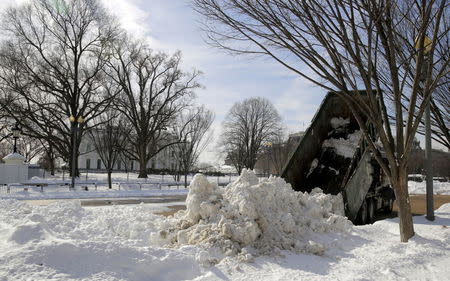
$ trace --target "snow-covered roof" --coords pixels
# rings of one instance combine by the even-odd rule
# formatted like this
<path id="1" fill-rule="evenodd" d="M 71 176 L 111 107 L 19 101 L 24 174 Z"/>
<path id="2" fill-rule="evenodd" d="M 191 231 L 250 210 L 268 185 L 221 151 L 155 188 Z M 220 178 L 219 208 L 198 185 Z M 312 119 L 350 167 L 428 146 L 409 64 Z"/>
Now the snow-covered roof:
<path id="1" fill-rule="evenodd" d="M 26 159 L 25 157 L 20 154 L 16 152 L 9 154 L 2 159 L 5 160 L 18 160 L 25 161 Z"/>

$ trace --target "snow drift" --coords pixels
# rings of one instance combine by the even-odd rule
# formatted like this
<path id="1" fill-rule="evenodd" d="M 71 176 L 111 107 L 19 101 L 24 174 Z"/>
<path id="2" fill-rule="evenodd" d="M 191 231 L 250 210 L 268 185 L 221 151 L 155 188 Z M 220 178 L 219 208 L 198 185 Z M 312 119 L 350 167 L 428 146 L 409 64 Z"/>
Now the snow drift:
<path id="1" fill-rule="evenodd" d="M 345 232 L 349 229 L 351 224 L 344 215 L 343 201 L 340 195 L 336 196 L 324 194 L 320 189 L 315 189 L 310 193 L 295 192 L 282 178 L 272 177 L 259 181 L 253 171 L 243 170 L 240 177 L 225 188 L 219 188 L 217 184 L 208 182 L 204 175 L 196 174 L 190 186 L 190 190 L 186 200 L 187 210 L 178 212 L 160 225 L 161 230 L 152 236 L 152 241 L 172 246 L 197 245 L 207 248 L 209 253 L 218 250 L 228 257 L 237 255 L 244 260 L 251 260 L 253 255 L 268 254 L 278 250 L 291 250 L 296 252 L 309 253 L 320 255 L 324 253 L 325 247 L 315 239 L 317 233 L 330 232 Z"/>

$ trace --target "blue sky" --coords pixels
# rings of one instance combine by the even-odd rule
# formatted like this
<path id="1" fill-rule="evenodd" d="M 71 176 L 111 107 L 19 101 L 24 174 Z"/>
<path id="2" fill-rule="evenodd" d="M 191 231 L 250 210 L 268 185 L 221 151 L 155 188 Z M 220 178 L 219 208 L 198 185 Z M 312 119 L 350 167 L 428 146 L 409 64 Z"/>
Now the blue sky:
<path id="1" fill-rule="evenodd" d="M 234 103 L 250 97 L 261 96 L 270 100 L 276 107 L 283 119 L 288 133 L 295 132 L 306 128 L 325 94 L 325 91 L 291 73 L 279 64 L 266 57 L 242 56 L 234 56 L 209 46 L 204 41 L 205 34 L 200 29 L 200 18 L 191 7 L 189 0 L 172 0 L 168 1 L 160 0 L 145 1 L 135 0 L 104 0 L 105 4 L 120 20 L 123 26 L 137 36 L 143 36 L 147 37 L 152 48 L 169 52 L 181 50 L 183 54 L 183 64 L 185 70 L 198 69 L 205 73 L 200 77 L 200 81 L 204 88 L 197 91 L 197 103 L 202 104 L 215 112 L 216 118 L 214 125 L 215 136 L 220 135 L 220 125 L 227 112 Z M 216 147 L 212 144 L 202 156 L 202 161 L 217 162 Z"/>

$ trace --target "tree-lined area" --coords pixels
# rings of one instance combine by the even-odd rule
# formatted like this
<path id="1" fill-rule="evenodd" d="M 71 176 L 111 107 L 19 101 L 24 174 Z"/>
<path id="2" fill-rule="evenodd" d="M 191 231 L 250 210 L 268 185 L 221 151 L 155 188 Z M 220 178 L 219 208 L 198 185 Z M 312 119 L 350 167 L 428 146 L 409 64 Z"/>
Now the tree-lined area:
<path id="1" fill-rule="evenodd" d="M 2 39 L 0 43 L 0 104 L 1 108 L 0 141 L 6 145 L 11 134 L 10 128 L 17 123 L 28 145 L 19 147 L 19 151 L 29 159 L 41 156 L 40 162 L 54 173 L 55 159 L 60 158 L 69 165 L 69 171 L 79 174 L 78 167 L 72 167 L 73 163 L 77 166 L 82 140 L 89 138 L 98 152 L 103 164 L 109 172 L 119 160 L 125 163 L 136 159 L 140 165 L 140 177 L 147 177 L 147 164 L 150 159 L 167 147 L 186 142 L 174 128 L 174 124 L 179 122 L 183 110 L 197 110 L 202 107 L 195 104 L 195 90 L 200 87 L 198 70 L 183 71 L 181 51 L 171 54 L 153 51 L 144 38 L 136 38 L 124 30 L 98 0 L 35 0 L 9 8 L 2 14 Z M 209 130 L 212 116 L 208 116 L 207 127 L 201 130 Z M 190 161 L 190 166 L 182 171 L 191 171 L 195 161 Z M 197 145 L 201 138 L 189 139 Z M 38 154 L 31 150 L 36 147 L 40 149 Z"/>

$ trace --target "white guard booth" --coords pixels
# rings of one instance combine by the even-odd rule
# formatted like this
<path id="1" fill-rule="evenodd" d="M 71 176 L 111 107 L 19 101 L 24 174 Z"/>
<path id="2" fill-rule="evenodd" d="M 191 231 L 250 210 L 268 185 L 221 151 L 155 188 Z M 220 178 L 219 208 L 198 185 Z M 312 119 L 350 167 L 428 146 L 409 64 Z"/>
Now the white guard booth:
<path id="1" fill-rule="evenodd" d="M 3 158 L 4 164 L 0 164 L 0 184 L 19 183 L 24 182 L 28 180 L 28 165 L 24 163 L 25 159 L 26 158 L 18 153 L 11 153 Z"/>

